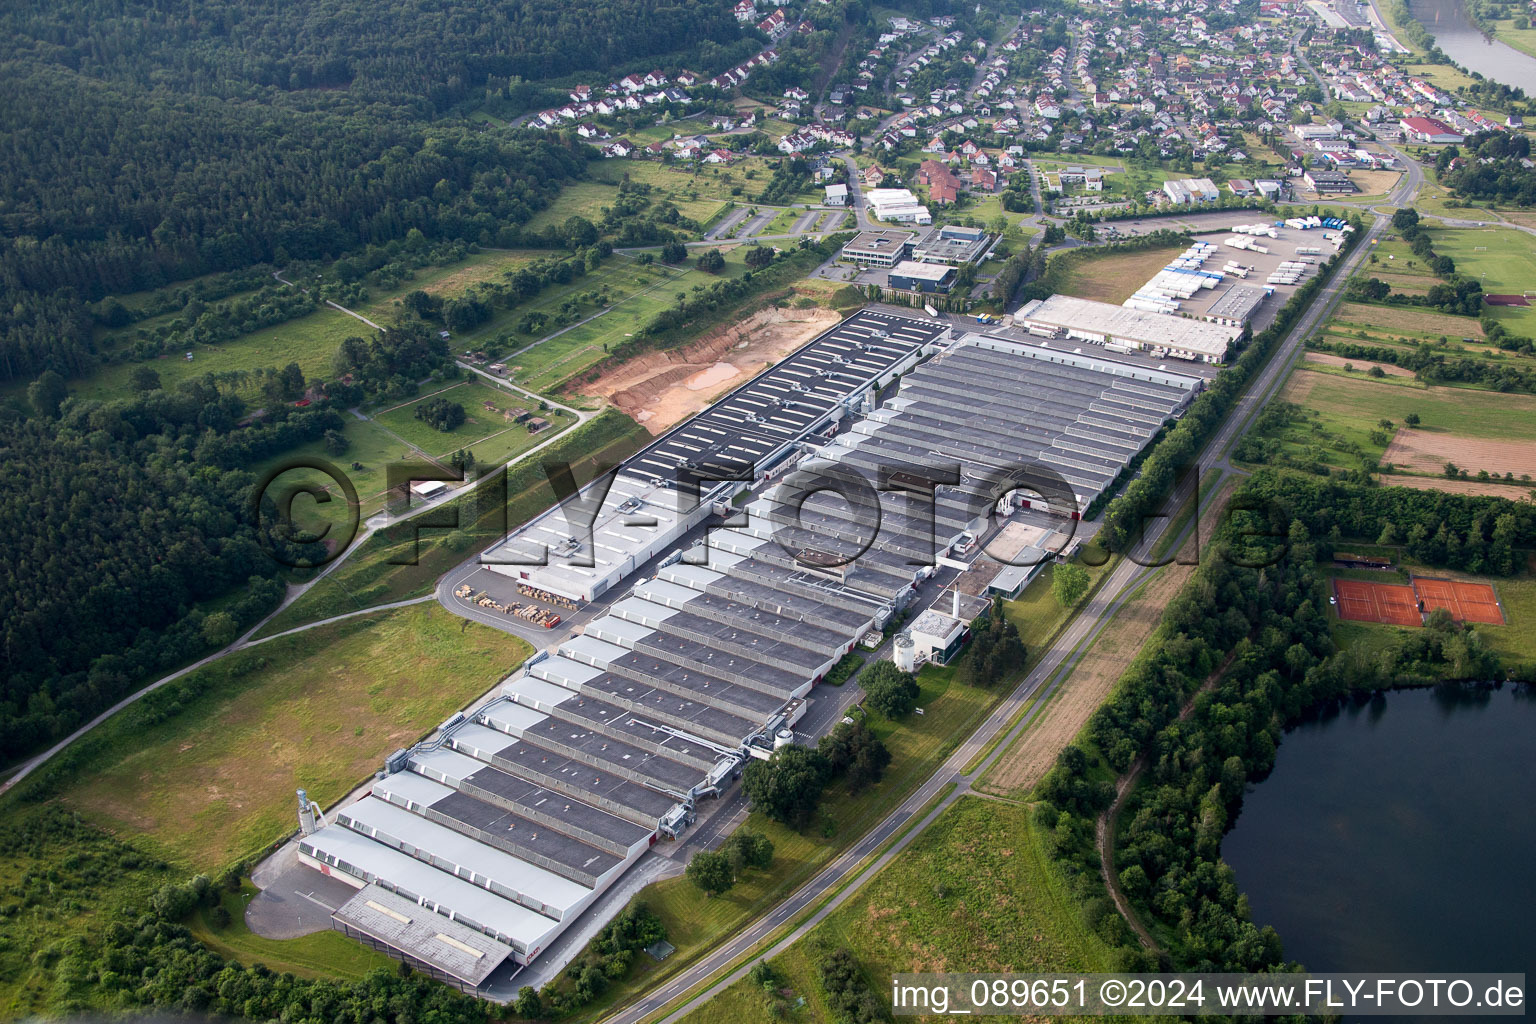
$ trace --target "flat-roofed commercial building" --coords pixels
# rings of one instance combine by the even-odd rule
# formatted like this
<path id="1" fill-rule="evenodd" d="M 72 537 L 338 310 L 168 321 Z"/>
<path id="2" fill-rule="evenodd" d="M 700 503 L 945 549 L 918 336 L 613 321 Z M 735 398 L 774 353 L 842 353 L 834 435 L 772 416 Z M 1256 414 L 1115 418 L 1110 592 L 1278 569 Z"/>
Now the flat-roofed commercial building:
<path id="1" fill-rule="evenodd" d="M 1046 299 L 1029 301 L 1015 313 L 1014 325 L 1040 337 L 1076 340 L 1104 346 L 1111 351 L 1147 351 L 1160 358 L 1164 355 L 1192 361 L 1218 362 L 1224 359 L 1228 346 L 1241 330 L 1225 325 L 1061 295 L 1053 295 Z"/>
<path id="2" fill-rule="evenodd" d="M 894 289 L 924 293 L 948 293 L 959 273 L 955 267 L 943 264 L 903 261 L 891 269 L 888 279 L 889 286 Z"/>
<path id="3" fill-rule="evenodd" d="M 1215 299 L 1204 315 L 1206 320 L 1228 327 L 1242 328 L 1250 321 L 1268 295 L 1264 288 L 1244 285 L 1233 285 Z"/>
<path id="4" fill-rule="evenodd" d="M 877 220 L 925 225 L 932 223 L 932 217 L 927 207 L 919 202 L 916 196 L 907 188 L 877 188 L 866 191 L 865 198 L 871 213 Z"/>
<path id="5" fill-rule="evenodd" d="M 976 261 L 986 251 L 990 237 L 984 229 L 952 225 L 945 225 L 930 231 L 914 244 L 912 251 L 913 260 L 926 263 L 942 263 L 956 266 Z"/>
<path id="6" fill-rule="evenodd" d="M 907 231 L 885 230 L 862 231 L 846 244 L 840 252 L 840 259 L 863 266 L 889 268 L 908 257 L 915 235 Z"/>

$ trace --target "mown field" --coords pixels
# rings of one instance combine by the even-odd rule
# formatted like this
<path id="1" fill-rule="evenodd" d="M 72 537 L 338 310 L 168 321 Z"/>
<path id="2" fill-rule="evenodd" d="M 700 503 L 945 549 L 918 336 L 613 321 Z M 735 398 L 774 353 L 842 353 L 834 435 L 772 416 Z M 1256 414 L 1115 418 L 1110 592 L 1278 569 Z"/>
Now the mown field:
<path id="1" fill-rule="evenodd" d="M 532 652 L 516 637 L 454 617 L 433 603 L 327 625 L 246 649 L 199 670 L 126 709 L 81 740 L 45 778 L 57 801 L 188 871 L 216 871 L 255 854 L 293 830 L 294 789 L 303 788 L 322 805 L 329 805 L 366 779 L 388 753 L 421 737 L 454 711 L 495 684 Z"/>
<path id="2" fill-rule="evenodd" d="M 804 938 L 770 962 L 791 1004 L 806 1001 L 788 1014 L 791 1020 L 830 1023 L 842 1019 L 829 1005 L 816 973 L 820 963 L 833 949 L 851 949 L 881 1003 L 890 1004 L 890 976 L 899 971 L 1013 972 L 1102 971 L 1114 969 L 1112 948 L 1084 926 L 1079 908 L 1043 847 L 1048 838 L 1032 823 L 1028 806 L 968 796 L 957 801 L 865 887 Z M 688 1024 L 731 1024 L 770 1017 L 769 995 L 745 978 L 685 1018 Z"/>
<path id="3" fill-rule="evenodd" d="M 1149 279 L 1183 251 L 1182 247 L 1175 246 L 1133 252 L 1083 256 L 1073 260 L 1058 290 L 1063 294 L 1115 304 L 1119 304 L 1136 292 Z"/>
<path id="4" fill-rule="evenodd" d="M 380 427 L 432 457 L 442 459 L 461 449 L 472 449 L 477 460 L 488 464 L 502 462 L 513 455 L 548 439 L 574 422 L 571 416 L 556 409 L 540 412 L 536 402 L 512 394 L 485 382 L 477 376 L 446 387 L 435 389 L 412 401 L 374 412 L 371 417 Z M 428 403 L 438 399 L 460 404 L 467 414 L 464 423 L 448 431 L 441 431 L 415 415 Z M 550 421 L 551 427 L 538 434 L 530 434 L 524 426 L 511 420 L 504 413 L 522 408 Z"/>

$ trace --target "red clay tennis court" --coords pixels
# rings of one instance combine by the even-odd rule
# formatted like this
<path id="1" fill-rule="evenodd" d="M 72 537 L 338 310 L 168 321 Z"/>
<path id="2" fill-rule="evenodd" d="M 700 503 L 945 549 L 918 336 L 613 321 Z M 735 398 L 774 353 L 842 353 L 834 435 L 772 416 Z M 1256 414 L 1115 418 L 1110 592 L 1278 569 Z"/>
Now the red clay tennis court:
<path id="1" fill-rule="evenodd" d="M 1506 620 L 1494 589 L 1487 584 L 1417 577 L 1412 581 L 1426 612 L 1445 607 L 1457 621 L 1496 624 L 1504 624 Z"/>
<path id="2" fill-rule="evenodd" d="M 1408 626 L 1422 626 L 1422 616 L 1418 610 L 1414 588 L 1408 585 L 1375 583 L 1352 579 L 1334 579 L 1333 584 L 1341 618 L 1348 620 L 1387 623 Z"/>

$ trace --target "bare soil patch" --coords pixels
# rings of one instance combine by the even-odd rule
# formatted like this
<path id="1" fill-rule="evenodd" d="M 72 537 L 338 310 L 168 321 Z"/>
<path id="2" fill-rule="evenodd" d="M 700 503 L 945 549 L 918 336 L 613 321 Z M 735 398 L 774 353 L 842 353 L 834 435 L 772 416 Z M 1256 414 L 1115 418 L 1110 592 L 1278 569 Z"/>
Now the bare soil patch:
<path id="1" fill-rule="evenodd" d="M 1500 497 L 1515 501 L 1530 501 L 1531 484 L 1518 483 L 1500 483 L 1433 477 L 1391 474 L 1378 477 L 1383 486 L 1402 487 L 1448 493 Z"/>
<path id="2" fill-rule="evenodd" d="M 840 319 L 835 311 L 819 308 L 800 309 L 770 308 L 759 311 L 741 323 L 718 329 L 690 344 L 674 350 L 644 353 L 629 360 L 582 388 L 584 392 L 605 398 L 656 435 L 707 406 L 721 393 L 735 387 L 829 328 Z"/>
<path id="3" fill-rule="evenodd" d="M 1411 370 L 1391 364 L 1367 360 L 1349 359 L 1328 353 L 1314 352 L 1305 352 L 1304 361 L 1324 365 L 1341 367 L 1348 365 L 1358 370 L 1367 371 L 1374 367 L 1380 368 L 1386 375 L 1412 378 L 1415 374 Z"/>
<path id="4" fill-rule="evenodd" d="M 1474 474 L 1481 470 L 1502 476 L 1507 473 L 1536 476 L 1536 446 L 1527 441 L 1506 441 L 1459 436 L 1454 434 L 1399 428 L 1383 456 L 1382 460 L 1415 472 L 1440 473 L 1448 461 Z M 1493 492 L 1462 492 L 1467 493 L 1497 493 Z"/>
<path id="5" fill-rule="evenodd" d="M 1365 171 L 1357 170 L 1350 172 L 1349 176 L 1359 189 L 1361 194 L 1366 196 L 1384 194 L 1397 184 L 1401 171 L 1383 170 Z"/>
<path id="6" fill-rule="evenodd" d="M 1280 393 L 1280 398 L 1284 401 L 1296 404 L 1304 404 L 1306 400 L 1318 382 L 1320 375 L 1312 372 L 1303 372 L 1306 364 L 1302 363 L 1292 374 Z"/>
<path id="7" fill-rule="evenodd" d="M 1127 670 L 1161 620 L 1165 607 L 1189 580 L 1198 566 L 1181 564 L 1178 560 L 1162 569 L 1138 595 L 1122 606 L 1066 679 L 1041 716 L 994 765 L 980 788 L 1001 795 L 1019 796 L 1034 786 L 1055 762 L 1061 750 L 1073 740 Z M 1208 546 L 1237 480 L 1220 483 L 1215 499 L 1201 517 L 1198 542 L 1201 551 Z M 1180 551 L 1179 559 L 1190 559 L 1196 539 L 1192 537 Z"/>

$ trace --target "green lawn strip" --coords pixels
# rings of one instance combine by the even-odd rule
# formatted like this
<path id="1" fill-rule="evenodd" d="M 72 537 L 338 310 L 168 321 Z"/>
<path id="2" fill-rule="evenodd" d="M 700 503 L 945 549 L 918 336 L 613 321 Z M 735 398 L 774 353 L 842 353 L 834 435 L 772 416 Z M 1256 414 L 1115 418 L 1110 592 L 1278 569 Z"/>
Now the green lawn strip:
<path id="1" fill-rule="evenodd" d="M 230 921 L 222 926 L 215 922 L 212 908 L 199 906 L 187 924 L 196 939 L 220 956 L 246 964 L 263 964 L 273 971 L 308 978 L 333 978 L 349 981 L 358 981 L 374 970 L 395 971 L 397 964 L 383 953 L 376 952 L 337 931 L 328 929 L 297 938 L 281 940 L 266 939 L 251 932 L 244 920 L 245 904 L 259 891 L 247 881 L 238 892 L 223 892 L 221 904 Z M 317 919 L 325 914 L 317 905 L 314 909 Z"/>
<path id="2" fill-rule="evenodd" d="M 429 603 L 335 623 L 237 652 L 171 683 L 120 712 L 67 749 L 7 797 L 9 805 L 49 797 L 186 870 L 213 873 L 257 855 L 294 830 L 293 791 L 301 787 L 324 806 L 338 800 L 376 769 L 382 756 L 425 735 L 447 715 L 490 688 L 532 653 L 525 641 L 488 627 L 464 621 Z"/>
<path id="3" fill-rule="evenodd" d="M 615 464 L 637 451 L 651 435 L 623 414 L 611 410 L 567 433 L 532 462 L 521 462 L 508 471 L 505 511 L 490 500 L 491 484 L 481 485 L 488 497 L 471 494 L 449 505 L 460 509 L 460 529 L 421 529 L 418 543 L 409 521 L 388 527 L 369 537 L 349 559 L 259 630 L 257 637 L 270 636 L 304 624 L 364 608 L 427 594 L 442 574 L 504 534 L 507 527 L 526 523 L 555 502 L 543 469 L 544 461 L 569 461 L 580 484 L 590 480 L 600 464 Z M 395 564 L 411 558 L 414 552 L 415 564 Z"/>
<path id="4" fill-rule="evenodd" d="M 1225 471 L 1219 468 L 1213 468 L 1203 473 L 1200 478 L 1200 487 L 1196 502 L 1183 504 L 1178 512 L 1153 547 L 1149 557 L 1150 562 L 1159 562 L 1169 554 L 1169 550 L 1195 515 L 1199 507 L 1220 481 Z"/>

